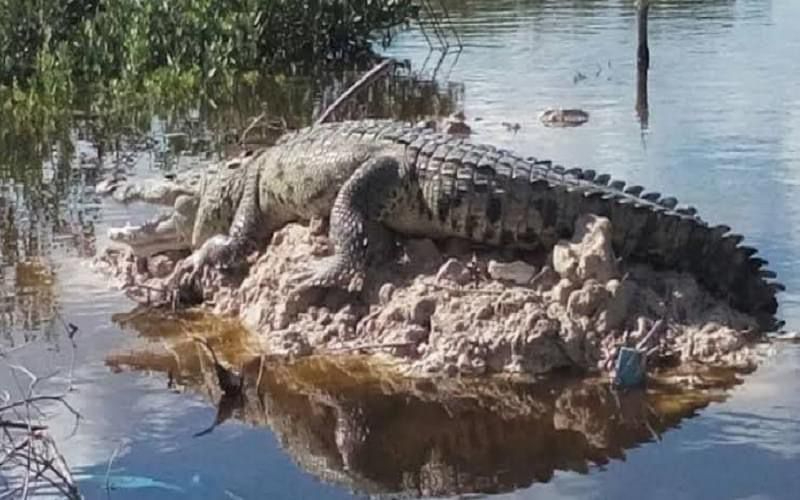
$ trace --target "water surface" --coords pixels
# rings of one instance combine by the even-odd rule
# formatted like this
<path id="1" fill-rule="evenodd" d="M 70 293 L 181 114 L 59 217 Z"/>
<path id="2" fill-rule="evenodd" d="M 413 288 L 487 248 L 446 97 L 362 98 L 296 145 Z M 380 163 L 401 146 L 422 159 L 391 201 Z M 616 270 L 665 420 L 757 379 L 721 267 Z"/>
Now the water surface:
<path id="1" fill-rule="evenodd" d="M 800 18 L 800 4 L 794 0 L 659 1 L 650 10 L 649 120 L 644 125 L 635 112 L 635 16 L 630 1 L 503 0 L 445 2 L 465 47 L 454 66 L 450 57 L 435 73 L 444 86 L 454 81 L 458 104 L 474 125 L 477 140 L 504 145 L 525 154 L 598 170 L 672 195 L 697 207 L 705 220 L 730 224 L 767 258 L 789 291 L 780 296 L 780 314 L 789 329 L 800 329 L 800 254 L 795 235 L 800 224 L 800 123 L 800 35 L 795 20 Z M 112 314 L 129 311 L 134 306 L 85 265 L 103 244 L 106 228 L 149 215 L 155 209 L 138 205 L 124 206 L 91 194 L 98 175 L 79 155 L 83 150 L 76 131 L 69 142 L 74 148 L 55 148 L 43 164 L 33 145 L 21 143 L 2 150 L 3 179 L 0 203 L 3 272 L 0 335 L 6 347 L 37 339 L 37 343 L 15 352 L 15 361 L 43 370 L 68 364 L 71 350 L 56 312 L 79 327 L 73 403 L 86 417 L 73 437 L 70 416 L 60 413 L 52 424 L 88 498 L 105 497 L 104 478 L 109 458 L 117 449 L 113 473 L 134 479 L 109 494 L 111 498 L 341 498 L 374 490 L 376 481 L 340 481 L 319 471 L 343 469 L 333 462 L 314 467 L 298 459 L 294 443 L 314 443 L 324 451 L 310 456 L 334 457 L 331 425 L 311 428 L 325 429 L 325 439 L 302 439 L 240 414 L 201 438 L 192 436 L 215 420 L 217 395 L 197 385 L 183 393 L 168 387 L 170 358 L 158 363 L 121 363 L 121 356 L 146 344 L 157 351 L 171 334 L 150 327 L 147 341 L 112 320 Z M 522 498 L 795 498 L 800 490 L 800 349 L 788 344 L 743 384 L 731 389 L 727 400 L 684 415 L 665 428 L 659 442 L 648 434 L 621 433 L 628 439 L 598 461 L 589 456 L 545 467 L 549 445 L 557 449 L 576 435 L 558 434 L 552 441 L 531 439 L 530 450 L 545 445 L 536 455 L 524 446 L 511 449 L 499 434 L 476 434 L 475 454 L 442 461 L 465 473 L 462 486 Z M 386 404 L 422 427 L 429 421 L 444 430 L 447 417 L 455 428 L 470 425 L 469 405 L 449 414 L 413 399 L 398 403 L 391 391 L 360 403 L 378 415 L 369 425 L 387 428 Z M 582 108 L 591 114 L 588 124 L 574 129 L 544 128 L 536 118 L 541 111 L 556 106 Z M 398 34 L 387 53 L 421 66 L 429 47 L 418 27 Z M 164 157 L 146 152 L 130 157 L 140 170 L 154 171 Z M 216 125 L 253 116 L 252 100 L 247 107 L 220 112 Z M 471 483 L 479 459 L 484 461 L 481 474 L 505 478 L 511 469 L 519 480 Z M 360 109 L 369 114 L 415 115 L 407 105 Z M 323 416 L 339 405 L 314 402 Z M 446 104 L 435 110 L 427 93 L 427 112 L 450 112 Z M 184 154 L 181 161 L 205 162 L 205 157 Z M 375 462 L 397 458 L 389 453 L 370 457 Z M 300 409 L 308 398 L 301 390 L 295 397 Z M 313 93 L 297 106 L 313 106 Z M 520 124 L 516 134 L 502 123 Z M 8 374 L 0 374 L 3 385 L 11 383 Z M 400 485 L 396 479 L 377 484 Z"/>

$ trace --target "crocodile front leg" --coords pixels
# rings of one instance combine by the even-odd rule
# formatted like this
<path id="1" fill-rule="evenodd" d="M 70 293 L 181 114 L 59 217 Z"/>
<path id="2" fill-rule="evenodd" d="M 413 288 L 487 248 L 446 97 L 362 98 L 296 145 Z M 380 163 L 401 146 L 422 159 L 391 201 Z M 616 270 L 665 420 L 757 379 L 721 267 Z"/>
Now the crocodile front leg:
<path id="1" fill-rule="evenodd" d="M 248 254 L 256 249 L 263 236 L 258 184 L 259 170 L 248 164 L 243 193 L 237 207 L 227 235 L 218 234 L 206 240 L 192 255 L 181 261 L 167 281 L 168 288 L 176 292 L 177 297 L 183 297 L 192 292 L 206 268 L 212 267 L 229 269 L 243 264 Z"/>
<path id="2" fill-rule="evenodd" d="M 380 222 L 391 209 L 404 185 L 405 172 L 397 158 L 390 156 L 381 156 L 368 161 L 356 170 L 339 191 L 331 211 L 329 235 L 335 246 L 335 254 L 323 260 L 318 270 L 300 286 L 305 287 L 332 287 L 344 289 L 351 292 L 360 290 L 363 284 L 366 268 L 370 260 L 384 258 L 394 243 L 393 234 Z"/>

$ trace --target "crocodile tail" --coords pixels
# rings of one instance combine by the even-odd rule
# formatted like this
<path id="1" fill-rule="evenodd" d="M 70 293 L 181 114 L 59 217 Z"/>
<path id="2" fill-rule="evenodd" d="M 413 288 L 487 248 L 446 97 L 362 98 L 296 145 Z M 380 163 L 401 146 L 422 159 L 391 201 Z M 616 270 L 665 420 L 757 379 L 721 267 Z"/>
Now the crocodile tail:
<path id="1" fill-rule="evenodd" d="M 582 180 L 575 191 L 583 197 L 583 210 L 608 216 L 612 223 L 614 249 L 620 257 L 647 261 L 658 267 L 690 272 L 714 295 L 727 299 L 732 306 L 755 317 L 766 331 L 776 328 L 775 314 L 778 306 L 776 294 L 785 288 L 773 280 L 775 273 L 764 268 L 768 261 L 755 256 L 756 249 L 741 244 L 743 236 L 731 233 L 728 226 L 711 226 L 697 216 L 694 208 L 677 208 L 677 200 L 671 197 L 663 198 L 657 193 L 644 193 L 639 185 L 624 190 L 624 183 L 616 181 L 608 185 L 604 176 L 600 185 L 584 177 L 578 171 L 575 176 Z"/>
<path id="2" fill-rule="evenodd" d="M 614 249 L 619 257 L 649 262 L 658 268 L 689 272 L 694 275 L 703 286 L 716 296 L 726 299 L 732 306 L 755 317 L 766 331 L 780 326 L 774 317 L 778 307 L 776 294 L 784 289 L 783 285 L 774 281 L 775 273 L 765 268 L 767 261 L 758 257 L 754 248 L 742 245 L 743 236 L 730 233 L 730 228 L 723 225 L 711 226 L 700 218 L 693 207 L 678 207 L 678 201 L 672 197 L 662 197 L 659 193 L 647 192 L 640 186 L 625 187 L 625 182 L 613 180 L 607 175 L 577 168 L 568 169 L 545 162 L 536 162 L 549 170 L 562 176 L 566 192 L 581 198 L 569 204 L 582 212 L 607 216 L 612 223 Z"/>

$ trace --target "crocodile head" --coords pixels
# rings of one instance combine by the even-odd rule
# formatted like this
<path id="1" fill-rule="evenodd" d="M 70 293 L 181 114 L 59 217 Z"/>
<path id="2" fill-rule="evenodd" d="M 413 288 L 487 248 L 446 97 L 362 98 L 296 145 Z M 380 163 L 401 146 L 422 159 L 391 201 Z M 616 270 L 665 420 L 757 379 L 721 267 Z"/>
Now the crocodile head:
<path id="1" fill-rule="evenodd" d="M 192 248 L 197 249 L 208 239 L 217 235 L 227 235 L 245 190 L 245 183 L 249 181 L 254 182 L 257 177 L 248 179 L 247 173 L 255 156 L 249 151 L 222 164 L 217 172 L 205 177 L 201 189 L 201 195 L 194 219 L 194 225 L 190 237 Z M 258 168 L 255 164 L 251 168 Z"/>
<path id="2" fill-rule="evenodd" d="M 123 227 L 109 229 L 109 238 L 113 244 L 119 245 L 129 248 L 136 257 L 147 257 L 168 251 L 185 250 L 191 249 L 191 238 L 199 201 L 197 195 L 182 195 L 177 198 L 172 213 L 159 216 L 141 225 L 127 225 Z"/>
<path id="3" fill-rule="evenodd" d="M 244 191 L 246 176 L 246 166 L 253 157 L 249 154 L 244 154 L 222 164 L 217 171 L 208 172 L 203 178 L 198 194 L 194 195 L 181 195 L 176 199 L 173 212 L 159 216 L 141 225 L 127 225 L 123 227 L 109 229 L 109 237 L 113 245 L 128 247 L 136 257 L 147 257 L 168 251 L 197 249 L 206 240 L 218 234 L 227 234 Z"/>

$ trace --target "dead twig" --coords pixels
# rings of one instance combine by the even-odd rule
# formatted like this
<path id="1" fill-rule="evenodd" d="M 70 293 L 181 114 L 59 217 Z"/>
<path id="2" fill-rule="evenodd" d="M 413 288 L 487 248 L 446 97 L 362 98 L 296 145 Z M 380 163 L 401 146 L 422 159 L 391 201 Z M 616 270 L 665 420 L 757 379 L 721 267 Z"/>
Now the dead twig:
<path id="1" fill-rule="evenodd" d="M 248 135 L 263 119 L 267 117 L 268 113 L 266 109 L 263 112 L 256 116 L 244 130 L 239 138 L 238 144 L 243 145 Z"/>
<path id="2" fill-rule="evenodd" d="M 352 85 L 326 109 L 314 123 L 315 126 L 325 123 L 340 107 L 361 89 L 370 85 L 376 80 L 385 74 L 390 68 L 394 66 L 394 60 L 390 58 L 384 60 L 371 69 Z"/>
<path id="3" fill-rule="evenodd" d="M 39 488 L 46 487 L 56 491 L 59 497 L 78 500 L 81 496 L 64 458 L 49 432 L 49 427 L 41 421 L 48 416 L 39 405 L 43 403 L 56 403 L 75 416 L 75 431 L 82 416 L 65 398 L 72 389 L 73 373 L 77 346 L 74 339 L 79 327 L 65 321 L 56 312 L 56 318 L 61 321 L 72 348 L 70 363 L 65 382 L 66 388 L 60 393 L 39 393 L 37 388 L 59 375 L 59 369 L 41 377 L 24 366 L 9 362 L 10 354 L 27 344 L 0 353 L 0 360 L 3 360 L 15 382 L 19 396 L 15 398 L 9 391 L 0 392 L 0 468 L 7 490 L 0 495 L 0 500 L 8 498 L 27 498 Z M 26 386 L 21 376 L 28 379 Z"/>

